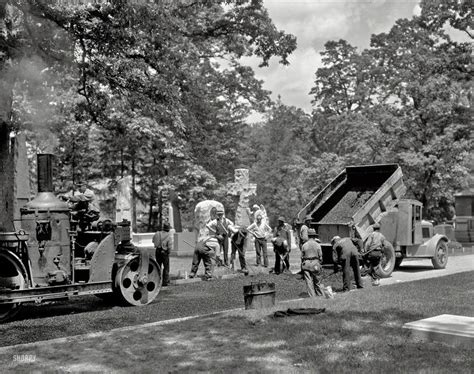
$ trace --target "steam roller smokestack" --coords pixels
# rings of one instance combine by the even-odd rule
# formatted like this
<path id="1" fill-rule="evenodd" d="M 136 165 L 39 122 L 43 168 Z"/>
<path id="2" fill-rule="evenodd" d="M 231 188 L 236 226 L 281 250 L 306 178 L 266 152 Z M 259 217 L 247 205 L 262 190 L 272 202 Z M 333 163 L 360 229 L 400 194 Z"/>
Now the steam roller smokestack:
<path id="1" fill-rule="evenodd" d="M 38 193 L 43 192 L 53 192 L 53 154 L 38 154 L 37 157 L 38 186 Z"/>

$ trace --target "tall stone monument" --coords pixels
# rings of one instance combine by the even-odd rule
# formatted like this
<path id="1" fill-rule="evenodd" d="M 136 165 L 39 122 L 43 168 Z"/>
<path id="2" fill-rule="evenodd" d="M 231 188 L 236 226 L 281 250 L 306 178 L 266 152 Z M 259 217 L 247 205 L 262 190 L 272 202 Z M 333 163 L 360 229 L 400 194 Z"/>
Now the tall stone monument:
<path id="1" fill-rule="evenodd" d="M 15 181 L 14 190 L 14 220 L 16 229 L 20 229 L 20 222 L 21 218 L 20 209 L 29 201 L 31 192 L 30 189 L 29 166 L 27 155 L 26 141 L 26 137 L 24 133 L 18 133 L 16 136 L 14 150 L 14 165 L 15 169 L 14 174 Z"/>
<path id="2" fill-rule="evenodd" d="M 122 178 L 118 182 L 117 189 L 116 212 L 116 222 L 120 222 L 125 219 L 131 222 L 132 218 L 131 193 L 131 176 L 127 176 Z"/>
<path id="3" fill-rule="evenodd" d="M 256 194 L 257 185 L 249 182 L 249 169 L 235 169 L 234 174 L 235 182 L 228 184 L 229 193 L 230 195 L 239 196 L 239 200 L 236 212 L 235 220 L 235 224 L 239 226 L 247 226 L 250 224 L 249 209 L 249 203 L 250 197 Z"/>
<path id="4" fill-rule="evenodd" d="M 0 210 L 0 230 L 13 231 L 19 229 L 20 210 L 28 201 L 30 196 L 29 179 L 29 168 L 27 156 L 26 143 L 24 134 L 18 133 L 13 136 L 8 130 L 6 126 L 2 126 L 0 130 L 0 137 L 3 137 L 0 143 L 9 145 L 6 147 L 0 147 L 0 201 L 1 205 Z"/>
<path id="5" fill-rule="evenodd" d="M 180 201 L 180 197 L 174 191 L 170 191 L 169 194 L 169 209 L 168 207 L 169 215 L 169 221 L 171 225 L 175 230 L 177 232 L 181 232 L 183 231 L 182 227 L 181 216 L 179 207 Z"/>

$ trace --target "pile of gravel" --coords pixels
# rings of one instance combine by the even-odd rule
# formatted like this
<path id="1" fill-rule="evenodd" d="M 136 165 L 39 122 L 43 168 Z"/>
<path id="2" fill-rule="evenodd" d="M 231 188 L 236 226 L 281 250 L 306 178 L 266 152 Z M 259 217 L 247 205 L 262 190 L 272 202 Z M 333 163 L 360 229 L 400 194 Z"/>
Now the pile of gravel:
<path id="1" fill-rule="evenodd" d="M 351 221 L 352 217 L 373 195 L 374 191 L 368 190 L 361 191 L 359 190 L 349 190 L 337 203 L 320 221 L 322 223 L 346 223 Z"/>

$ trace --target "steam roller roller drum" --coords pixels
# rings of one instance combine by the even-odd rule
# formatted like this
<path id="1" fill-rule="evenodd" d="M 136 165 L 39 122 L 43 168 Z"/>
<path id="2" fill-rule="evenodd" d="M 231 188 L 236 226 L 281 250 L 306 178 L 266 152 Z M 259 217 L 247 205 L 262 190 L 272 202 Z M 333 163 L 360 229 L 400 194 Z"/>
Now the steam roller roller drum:
<path id="1" fill-rule="evenodd" d="M 137 306 L 146 305 L 152 302 L 157 296 L 161 288 L 161 269 L 157 262 L 151 258 L 149 260 L 148 270 L 146 282 L 140 282 L 139 275 L 139 258 L 135 257 L 118 268 L 115 277 L 113 289 L 119 300 L 126 304 Z"/>
<path id="2" fill-rule="evenodd" d="M 23 267 L 17 257 L 9 252 L 0 250 L 0 293 L 4 290 L 18 290 L 27 288 L 27 280 Z M 20 305 L 19 303 L 13 303 L 9 304 L 0 305 L 0 323 L 8 321 L 16 315 L 19 309 Z"/>

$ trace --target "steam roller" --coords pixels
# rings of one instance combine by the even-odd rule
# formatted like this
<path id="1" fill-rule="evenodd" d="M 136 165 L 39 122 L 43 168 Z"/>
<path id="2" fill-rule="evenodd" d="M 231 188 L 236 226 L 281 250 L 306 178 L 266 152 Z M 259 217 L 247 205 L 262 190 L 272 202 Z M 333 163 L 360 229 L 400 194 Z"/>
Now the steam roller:
<path id="1" fill-rule="evenodd" d="M 62 300 L 75 296 L 88 295 L 92 294 L 128 305 L 143 306 L 153 302 L 160 292 L 162 279 L 160 266 L 145 249 L 139 249 L 131 243 L 130 221 L 98 223 L 77 220 L 77 215 L 72 214 L 73 209 L 70 204 L 57 198 L 53 192 L 53 154 L 38 154 L 38 195 L 21 209 L 21 222 L 15 224 L 15 231 L 0 232 L 0 322 L 4 322 L 15 316 L 21 304 L 30 302 L 41 303 L 45 301 Z"/>

